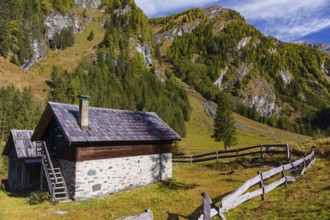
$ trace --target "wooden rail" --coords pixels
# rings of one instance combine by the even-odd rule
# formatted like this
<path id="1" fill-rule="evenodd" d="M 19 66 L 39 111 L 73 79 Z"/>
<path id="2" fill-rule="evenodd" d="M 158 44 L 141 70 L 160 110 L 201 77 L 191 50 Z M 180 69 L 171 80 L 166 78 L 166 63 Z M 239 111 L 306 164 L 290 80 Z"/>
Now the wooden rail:
<path id="1" fill-rule="evenodd" d="M 151 220 L 155 219 L 153 217 L 152 211 L 150 209 L 146 209 L 145 211 L 146 212 L 135 216 L 131 216 L 115 219 L 118 220 Z"/>
<path id="2" fill-rule="evenodd" d="M 259 145 L 248 147 L 238 149 L 226 150 L 228 151 L 221 150 L 213 152 L 203 154 L 186 156 L 187 155 L 174 155 L 173 158 L 173 162 L 180 163 L 195 163 L 214 160 L 219 160 L 225 158 L 238 158 L 243 156 L 261 154 L 262 157 L 264 157 L 265 153 L 280 154 L 285 154 L 288 161 L 290 160 L 290 149 L 288 144 L 262 144 L 260 145 Z"/>
<path id="3" fill-rule="evenodd" d="M 203 207 L 208 207 L 204 209 L 204 213 L 207 212 L 207 214 L 204 214 L 199 217 L 199 220 L 208 220 L 217 215 L 221 217 L 222 219 L 226 219 L 224 213 L 253 198 L 259 196 L 261 196 L 264 201 L 267 193 L 284 183 L 287 185 L 287 182 L 295 181 L 299 179 L 307 170 L 311 165 L 315 163 L 315 154 L 313 149 L 312 152 L 307 156 L 295 161 L 295 162 L 280 166 L 264 172 L 259 172 L 255 177 L 251 178 L 245 182 L 239 187 L 231 193 L 221 199 L 221 205 L 219 208 L 215 207 L 216 208 L 209 209 L 210 206 L 215 206 L 213 204 L 209 204 L 210 200 L 208 196 L 204 193 L 202 194 L 203 198 Z M 299 176 L 286 176 L 285 171 L 298 167 L 301 166 L 301 171 Z M 264 184 L 264 181 L 273 177 L 277 175 L 277 174 L 281 174 L 281 178 L 267 185 Z M 258 183 L 260 188 L 251 192 L 245 192 L 250 188 Z"/>

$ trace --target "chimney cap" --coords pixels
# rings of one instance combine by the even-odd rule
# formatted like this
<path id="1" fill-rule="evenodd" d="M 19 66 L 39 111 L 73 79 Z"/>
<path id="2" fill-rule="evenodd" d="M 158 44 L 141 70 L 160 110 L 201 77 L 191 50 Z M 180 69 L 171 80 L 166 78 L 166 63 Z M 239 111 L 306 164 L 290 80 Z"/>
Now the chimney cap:
<path id="1" fill-rule="evenodd" d="M 80 94 L 79 97 L 84 100 L 87 100 L 91 98 L 90 96 L 82 94 Z"/>

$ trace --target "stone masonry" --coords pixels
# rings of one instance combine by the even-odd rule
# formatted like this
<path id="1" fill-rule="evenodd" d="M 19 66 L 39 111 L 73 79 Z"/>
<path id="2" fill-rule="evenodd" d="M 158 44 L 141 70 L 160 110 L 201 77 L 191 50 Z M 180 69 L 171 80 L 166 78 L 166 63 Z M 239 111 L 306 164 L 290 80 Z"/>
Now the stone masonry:
<path id="1" fill-rule="evenodd" d="M 61 165 L 63 174 L 66 181 L 70 197 L 76 200 L 86 199 L 91 197 L 100 196 L 128 189 L 146 185 L 159 181 L 167 179 L 172 177 L 172 153 L 167 153 L 161 155 L 157 154 L 153 155 L 149 155 L 118 158 L 82 161 L 76 162 L 77 163 L 61 160 Z"/>

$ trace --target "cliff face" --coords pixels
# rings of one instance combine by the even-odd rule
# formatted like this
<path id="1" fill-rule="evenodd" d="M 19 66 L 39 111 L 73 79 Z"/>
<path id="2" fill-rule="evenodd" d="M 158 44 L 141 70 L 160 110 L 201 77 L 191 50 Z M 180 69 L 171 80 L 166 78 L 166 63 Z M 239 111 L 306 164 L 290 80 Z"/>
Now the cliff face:
<path id="1" fill-rule="evenodd" d="M 76 6 L 84 8 L 84 9 L 90 6 L 91 8 L 95 10 L 99 8 L 102 2 L 102 0 L 75 0 L 75 4 Z"/>

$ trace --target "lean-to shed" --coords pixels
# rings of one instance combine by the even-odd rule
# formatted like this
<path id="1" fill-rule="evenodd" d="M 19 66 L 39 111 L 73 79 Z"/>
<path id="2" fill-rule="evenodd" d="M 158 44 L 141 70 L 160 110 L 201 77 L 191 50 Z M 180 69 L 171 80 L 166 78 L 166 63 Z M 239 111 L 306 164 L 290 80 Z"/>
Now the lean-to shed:
<path id="1" fill-rule="evenodd" d="M 32 130 L 11 130 L 11 131 L 4 149 L 3 154 L 8 156 L 8 183 L 9 189 L 14 190 L 28 190 L 36 188 L 40 186 L 40 182 L 41 158 L 36 156 L 36 150 L 35 143 L 31 142 Z"/>

